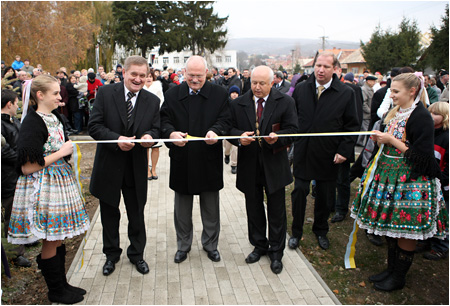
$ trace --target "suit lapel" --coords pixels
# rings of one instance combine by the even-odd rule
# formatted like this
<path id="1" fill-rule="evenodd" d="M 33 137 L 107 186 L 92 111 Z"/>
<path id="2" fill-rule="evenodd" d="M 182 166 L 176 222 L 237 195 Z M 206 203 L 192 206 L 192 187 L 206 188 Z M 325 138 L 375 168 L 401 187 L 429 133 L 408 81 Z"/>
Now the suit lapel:
<path id="1" fill-rule="evenodd" d="M 135 135 L 139 126 L 139 124 L 144 118 L 145 114 L 147 114 L 147 109 L 149 106 L 148 100 L 146 99 L 145 98 L 145 93 L 143 88 L 139 93 L 138 98 L 137 100 L 133 111 L 134 113 L 132 117 L 134 122 L 130 122 L 130 124 L 134 124 L 133 127 L 133 135 Z M 142 135 L 138 135 L 139 137 Z"/>
<path id="2" fill-rule="evenodd" d="M 115 87 L 115 93 L 113 96 L 113 102 L 116 106 L 118 110 L 121 120 L 124 126 L 127 127 L 128 124 L 127 119 L 127 115 L 126 102 L 124 97 L 125 95 L 124 90 L 124 86 L 123 81 L 116 86 Z"/>
<path id="3" fill-rule="evenodd" d="M 265 104 L 265 106 L 263 112 L 261 122 L 262 122 L 262 126 L 261 133 L 262 133 L 267 130 L 267 126 L 274 111 L 276 107 L 277 101 L 276 99 L 275 99 L 278 94 L 277 90 L 276 89 L 274 90 L 272 89 L 270 94 Z M 271 128 L 270 130 L 269 134 L 271 132 Z"/>
<path id="4" fill-rule="evenodd" d="M 239 104 L 242 106 L 245 113 L 249 121 L 252 130 L 256 130 L 256 114 L 255 103 L 253 99 L 253 95 L 251 91 L 251 90 L 246 93 L 247 97 L 244 96 L 240 102 L 239 100 Z"/>

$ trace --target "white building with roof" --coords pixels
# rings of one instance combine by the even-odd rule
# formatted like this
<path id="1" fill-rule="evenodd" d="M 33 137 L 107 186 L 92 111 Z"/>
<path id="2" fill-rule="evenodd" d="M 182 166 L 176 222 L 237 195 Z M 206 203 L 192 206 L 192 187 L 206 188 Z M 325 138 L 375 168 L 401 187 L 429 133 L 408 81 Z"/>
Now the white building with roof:
<path id="1" fill-rule="evenodd" d="M 187 60 L 193 53 L 189 50 L 184 50 L 180 52 L 175 52 L 159 54 L 159 47 L 157 47 L 148 52 L 146 57 L 153 68 L 157 69 L 164 70 L 164 67 L 171 68 L 175 70 L 185 68 L 185 64 Z M 237 68 L 237 50 L 218 50 L 211 54 L 208 51 L 205 56 L 209 70 L 213 67 L 220 69 L 222 68 L 227 69 L 231 67 Z M 127 51 L 121 46 L 116 46 L 116 51 L 113 60 L 114 67 L 119 63 L 123 65 L 123 60 L 127 57 L 134 54 L 140 54 L 140 52 L 132 51 Z"/>

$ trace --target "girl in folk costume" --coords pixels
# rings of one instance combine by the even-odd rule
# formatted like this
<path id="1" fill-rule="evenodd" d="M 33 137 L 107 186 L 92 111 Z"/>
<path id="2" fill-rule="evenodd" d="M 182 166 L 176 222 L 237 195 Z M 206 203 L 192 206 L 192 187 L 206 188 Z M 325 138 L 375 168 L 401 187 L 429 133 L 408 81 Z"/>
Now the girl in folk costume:
<path id="1" fill-rule="evenodd" d="M 393 80 L 391 87 L 391 98 L 396 106 L 389 112 L 385 119 L 386 127 L 385 132 L 375 131 L 372 139 L 380 145 L 379 153 L 368 166 L 361 180 L 361 185 L 352 206 L 351 215 L 362 229 L 367 229 L 369 233 L 385 236 L 388 242 L 388 268 L 379 274 L 369 277 L 377 290 L 388 291 L 404 288 L 406 275 L 412 263 L 417 240 L 424 240 L 434 236 L 443 239 L 448 232 L 448 213 L 443 199 L 439 180 L 440 170 L 434 156 L 434 126 L 432 117 L 422 102 L 424 91 L 423 80 L 413 73 L 407 73 L 396 76 Z"/>
<path id="2" fill-rule="evenodd" d="M 48 297 L 51 302 L 70 304 L 82 301 L 86 290 L 68 285 L 65 273 L 65 245 L 61 243 L 66 238 L 71 238 L 81 234 L 89 228 L 89 218 L 85 209 L 85 204 L 71 167 L 67 161 L 74 150 L 66 134 L 57 109 L 61 98 L 60 93 L 60 86 L 54 77 L 47 75 L 40 75 L 27 84 L 22 125 L 18 142 L 18 170 L 20 174 L 16 187 L 11 218 L 8 233 L 8 241 L 15 244 L 26 244 L 42 239 L 42 252 L 37 257 L 38 266 L 41 270 L 49 289 Z M 31 99 L 29 107 L 27 101 Z"/>

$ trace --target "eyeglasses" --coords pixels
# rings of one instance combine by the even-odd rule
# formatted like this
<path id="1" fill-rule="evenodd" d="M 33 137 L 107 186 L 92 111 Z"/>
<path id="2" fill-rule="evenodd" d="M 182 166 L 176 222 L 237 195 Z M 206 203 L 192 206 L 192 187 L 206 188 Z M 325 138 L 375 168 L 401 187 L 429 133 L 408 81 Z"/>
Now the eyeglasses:
<path id="1" fill-rule="evenodd" d="M 186 74 L 189 79 L 196 79 L 201 80 L 205 78 L 205 75 L 196 75 Z"/>

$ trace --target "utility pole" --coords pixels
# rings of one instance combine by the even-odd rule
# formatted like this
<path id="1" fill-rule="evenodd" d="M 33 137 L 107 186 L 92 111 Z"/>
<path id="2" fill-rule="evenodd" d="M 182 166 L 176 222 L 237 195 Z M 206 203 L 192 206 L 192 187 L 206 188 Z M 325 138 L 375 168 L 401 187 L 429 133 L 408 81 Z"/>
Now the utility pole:
<path id="1" fill-rule="evenodd" d="M 322 39 L 322 49 L 324 52 L 325 49 L 325 45 L 326 39 L 329 37 L 325 36 L 322 36 L 318 38 Z"/>
<path id="2" fill-rule="evenodd" d="M 324 52 L 325 48 L 325 45 L 326 39 L 329 37 L 325 36 L 325 28 L 321 25 L 317 25 L 323 29 L 323 36 L 319 37 L 322 41 L 322 49 Z"/>

